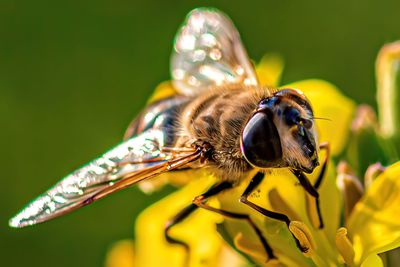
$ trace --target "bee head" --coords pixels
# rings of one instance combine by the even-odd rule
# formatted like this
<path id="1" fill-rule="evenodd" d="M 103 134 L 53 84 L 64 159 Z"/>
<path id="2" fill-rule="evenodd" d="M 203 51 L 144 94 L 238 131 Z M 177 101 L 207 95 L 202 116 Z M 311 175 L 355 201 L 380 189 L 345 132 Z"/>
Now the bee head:
<path id="1" fill-rule="evenodd" d="M 301 92 L 293 89 L 284 89 L 260 101 L 256 110 L 248 121 L 243 130 L 241 138 L 241 151 L 247 161 L 255 167 L 262 168 L 266 168 L 289 167 L 301 170 L 307 173 L 311 173 L 318 164 L 317 138 L 314 125 L 312 109 L 309 102 Z"/>

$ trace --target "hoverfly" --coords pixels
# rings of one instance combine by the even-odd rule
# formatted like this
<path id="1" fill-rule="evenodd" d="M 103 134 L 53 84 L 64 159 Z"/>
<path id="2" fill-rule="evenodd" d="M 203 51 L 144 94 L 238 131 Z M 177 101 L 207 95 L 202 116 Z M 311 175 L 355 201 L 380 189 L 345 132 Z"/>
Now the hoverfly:
<path id="1" fill-rule="evenodd" d="M 200 8 L 191 11 L 177 34 L 171 61 L 171 68 L 174 87 L 178 93 L 150 105 L 135 119 L 128 130 L 128 136 L 125 141 L 83 167 L 70 174 L 26 207 L 9 222 L 11 227 L 23 227 L 43 222 L 65 214 L 91 203 L 112 193 L 163 173 L 190 168 L 206 168 L 219 179 L 218 183 L 202 195 L 194 198 L 193 203 L 174 217 L 166 224 L 165 237 L 171 243 L 186 244 L 169 236 L 169 229 L 199 207 L 211 210 L 232 218 L 245 219 L 251 222 L 249 216 L 212 208 L 206 204 L 206 199 L 241 182 L 246 173 L 255 169 L 259 170 L 258 174 L 254 177 L 240 199 L 245 204 L 267 216 L 289 223 L 289 219 L 286 215 L 267 210 L 246 199 L 262 180 L 264 171 L 270 168 L 290 168 L 306 191 L 315 197 L 318 208 L 318 192 L 303 173 L 311 173 L 319 165 L 317 140 L 311 105 L 305 96 L 298 90 L 289 88 L 281 90 L 262 87 L 259 83 L 253 67 L 241 42 L 238 31 L 228 17 L 216 9 Z M 251 223 L 270 258 L 275 256 L 257 227 Z M 321 228 L 323 219 L 319 215 Z"/>

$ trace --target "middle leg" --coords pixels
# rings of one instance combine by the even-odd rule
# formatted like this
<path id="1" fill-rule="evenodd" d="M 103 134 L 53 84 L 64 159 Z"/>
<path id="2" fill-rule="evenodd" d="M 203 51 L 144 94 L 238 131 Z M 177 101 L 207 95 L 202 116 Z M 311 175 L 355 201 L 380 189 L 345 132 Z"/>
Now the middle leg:
<path id="1" fill-rule="evenodd" d="M 272 211 L 264 208 L 248 200 L 248 198 L 250 195 L 263 180 L 264 178 L 264 174 L 260 172 L 258 172 L 252 179 L 251 181 L 245 190 L 240 199 L 240 203 L 241 202 L 247 205 L 265 216 L 270 218 L 285 222 L 288 228 L 291 222 L 288 216 L 284 214 Z M 297 247 L 303 252 L 307 252 L 308 248 L 302 246 L 300 241 L 296 238 L 296 237 L 292 232 L 292 235 L 295 240 Z"/>
<path id="2" fill-rule="evenodd" d="M 263 235 L 262 232 L 248 214 L 235 213 L 235 212 L 228 211 L 213 207 L 207 204 L 207 198 L 210 197 L 206 192 L 205 194 L 198 196 L 193 199 L 193 204 L 201 208 L 220 214 L 223 216 L 228 218 L 242 220 L 247 222 L 254 231 L 258 237 L 265 251 L 268 256 L 268 260 L 275 259 L 276 259 L 276 257 L 273 252 L 267 241 Z M 229 186 L 232 187 L 231 183 Z"/>
<path id="3" fill-rule="evenodd" d="M 252 220 L 249 215 L 236 213 L 218 209 L 210 206 L 206 203 L 208 198 L 216 195 L 224 190 L 232 188 L 232 184 L 227 182 L 223 182 L 215 185 L 211 187 L 208 191 L 203 194 L 198 196 L 193 199 L 193 203 L 185 208 L 170 220 L 168 221 L 164 230 L 164 234 L 167 241 L 172 244 L 176 244 L 180 245 L 185 249 L 187 254 L 186 263 L 188 263 L 189 252 L 190 252 L 188 244 L 171 236 L 170 233 L 171 228 L 185 219 L 191 214 L 198 208 L 203 208 L 217 213 L 229 218 L 243 220 L 249 223 L 249 224 L 255 232 L 263 246 L 268 256 L 268 259 L 272 259 L 276 258 L 272 250 L 267 241 L 262 234 L 262 232 Z"/>

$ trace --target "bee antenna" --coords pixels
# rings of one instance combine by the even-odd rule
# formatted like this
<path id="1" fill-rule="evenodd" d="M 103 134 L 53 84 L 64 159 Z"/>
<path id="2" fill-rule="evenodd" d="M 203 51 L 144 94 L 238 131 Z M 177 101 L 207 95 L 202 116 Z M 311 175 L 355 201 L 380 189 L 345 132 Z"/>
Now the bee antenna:
<path id="1" fill-rule="evenodd" d="M 318 117 L 312 117 L 313 120 L 321 120 L 332 121 L 332 120 L 328 118 Z"/>

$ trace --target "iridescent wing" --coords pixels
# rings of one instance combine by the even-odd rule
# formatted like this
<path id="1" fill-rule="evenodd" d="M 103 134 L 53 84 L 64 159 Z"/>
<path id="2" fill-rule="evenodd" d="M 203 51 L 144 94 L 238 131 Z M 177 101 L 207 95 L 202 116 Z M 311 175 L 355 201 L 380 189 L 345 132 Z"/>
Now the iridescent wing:
<path id="1" fill-rule="evenodd" d="M 197 95 L 213 85 L 219 85 L 235 83 L 242 83 L 248 85 L 257 85 L 258 83 L 254 69 L 241 42 L 239 34 L 232 22 L 226 15 L 216 9 L 204 8 L 200 8 L 192 11 L 187 17 L 183 25 L 176 35 L 173 54 L 171 60 L 171 70 L 174 85 L 180 93 L 191 96 Z"/>
<path id="2" fill-rule="evenodd" d="M 31 203 L 18 214 L 10 220 L 9 225 L 12 227 L 22 227 L 46 221 L 67 213 L 86 205 L 111 193 L 127 187 L 142 180 L 155 176 L 161 173 L 181 167 L 199 158 L 201 151 L 189 148 L 175 149 L 167 149 L 164 145 L 166 137 L 163 131 L 156 129 L 150 129 L 137 136 L 131 138 L 107 152 L 99 158 L 91 162 L 85 166 L 77 170 L 63 179 L 45 193 Z"/>

